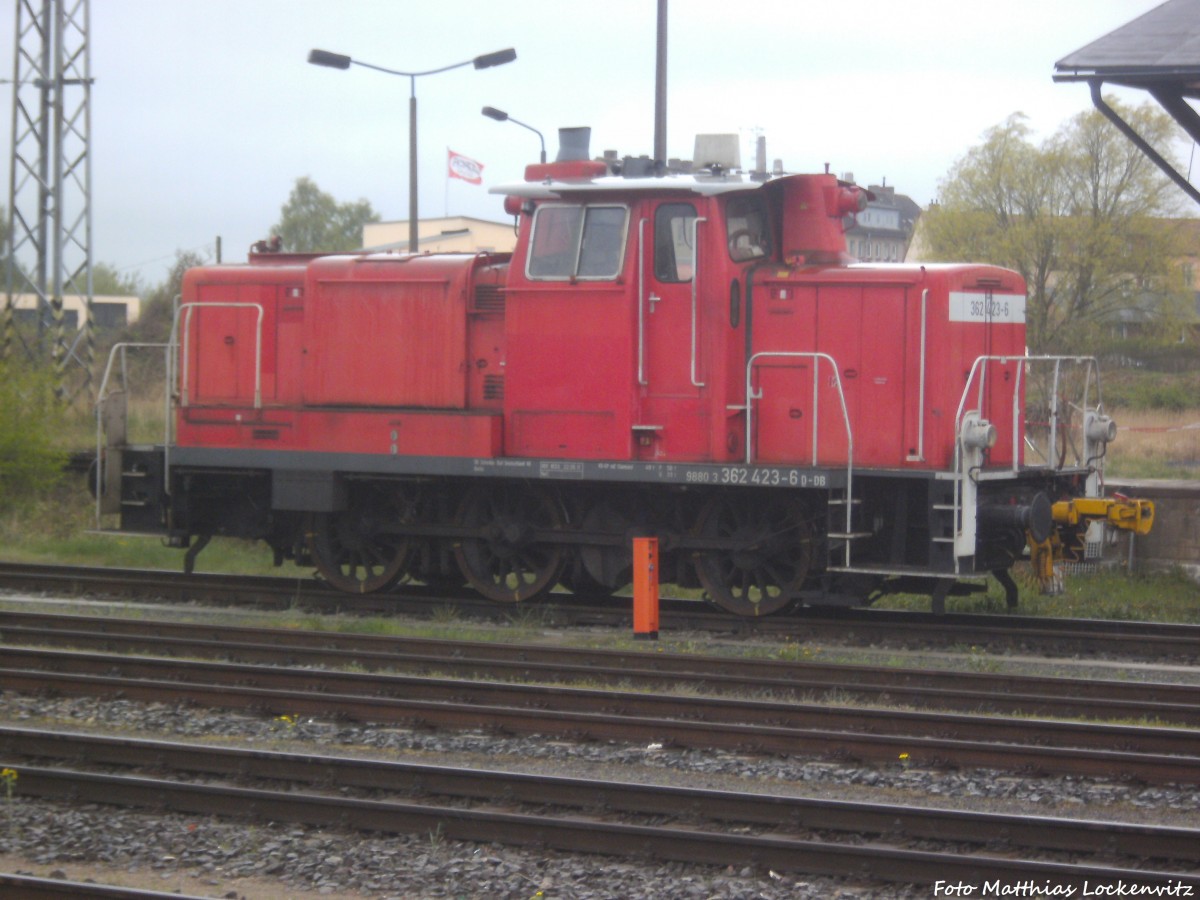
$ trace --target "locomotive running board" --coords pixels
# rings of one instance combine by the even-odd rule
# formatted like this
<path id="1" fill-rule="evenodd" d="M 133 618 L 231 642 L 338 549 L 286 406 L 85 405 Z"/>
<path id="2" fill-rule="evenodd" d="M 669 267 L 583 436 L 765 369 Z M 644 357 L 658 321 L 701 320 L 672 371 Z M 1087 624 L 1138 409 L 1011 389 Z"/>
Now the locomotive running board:
<path id="1" fill-rule="evenodd" d="M 815 467 L 766 464 L 582 460 L 539 458 L 412 456 L 288 450 L 237 449 L 172 446 L 170 453 L 170 468 L 229 469 L 275 471 L 323 471 L 345 477 L 420 477 L 424 476 L 508 478 L 546 482 L 579 481 L 810 490 L 846 490 L 850 477 L 845 467 Z"/>
<path id="2" fill-rule="evenodd" d="M 950 572 L 938 572 L 918 567 L 860 566 L 829 566 L 824 570 L 828 572 L 906 577 L 916 576 L 934 579 L 956 581 L 964 577 L 964 575 Z M 974 573 L 979 578 L 985 577 L 987 573 Z"/>

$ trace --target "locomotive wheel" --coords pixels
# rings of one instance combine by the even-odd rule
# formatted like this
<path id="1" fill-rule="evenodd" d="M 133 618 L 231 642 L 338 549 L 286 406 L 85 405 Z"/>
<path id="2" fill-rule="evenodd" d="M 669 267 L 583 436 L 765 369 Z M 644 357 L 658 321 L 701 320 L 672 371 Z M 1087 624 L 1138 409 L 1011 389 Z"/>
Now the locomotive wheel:
<path id="1" fill-rule="evenodd" d="M 731 545 L 728 549 L 696 551 L 693 562 L 700 582 L 715 605 L 737 615 L 759 616 L 772 614 L 796 602 L 809 570 L 812 558 L 812 538 L 805 505 L 796 498 L 777 497 L 767 498 L 720 495 L 712 498 L 702 510 L 694 533 L 698 537 L 717 540 Z"/>
<path id="2" fill-rule="evenodd" d="M 476 486 L 468 492 L 460 509 L 459 524 L 478 533 L 479 537 L 465 538 L 456 546 L 455 553 L 460 569 L 470 585 L 484 597 L 500 603 L 516 603 L 531 599 L 551 589 L 560 579 L 568 557 L 562 546 L 537 542 L 537 533 L 556 532 L 565 528 L 565 516 L 557 499 L 546 491 L 525 485 Z"/>
<path id="3" fill-rule="evenodd" d="M 349 593 L 373 593 L 393 586 L 404 576 L 411 553 L 411 543 L 407 536 L 396 533 L 390 526 L 408 519 L 413 507 L 410 497 L 402 490 L 392 492 L 372 493 L 356 497 L 346 511 L 332 513 L 319 513 L 314 516 L 310 545 L 315 566 L 324 580 L 337 589 Z"/>
<path id="4" fill-rule="evenodd" d="M 589 509 L 582 519 L 582 531 L 622 535 L 623 540 L 615 546 L 602 544 L 582 546 L 579 552 L 585 573 L 596 585 L 605 588 L 610 592 L 627 584 L 632 580 L 633 559 L 631 541 L 637 522 L 646 520 L 646 516 L 626 502 L 611 503 L 607 500 L 602 500 Z"/>

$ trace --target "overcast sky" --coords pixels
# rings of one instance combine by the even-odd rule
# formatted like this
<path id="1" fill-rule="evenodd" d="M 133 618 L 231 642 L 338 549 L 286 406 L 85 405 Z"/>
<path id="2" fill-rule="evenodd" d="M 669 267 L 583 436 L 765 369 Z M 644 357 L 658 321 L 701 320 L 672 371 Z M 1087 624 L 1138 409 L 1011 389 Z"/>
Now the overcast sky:
<path id="1" fill-rule="evenodd" d="M 97 0 L 91 4 L 94 259 L 140 275 L 149 286 L 161 281 L 179 249 L 210 253 L 221 235 L 226 261 L 243 259 L 249 244 L 267 235 L 298 176 L 307 176 L 342 202 L 366 198 L 386 220 L 407 218 L 408 79 L 356 67 L 342 72 L 305 63 L 314 46 L 404 72 L 432 69 L 512 46 L 518 60 L 486 71 L 466 68 L 417 79 L 421 216 L 466 215 L 502 221 L 502 199 L 486 188 L 518 180 L 539 149 L 535 134 L 480 116 L 481 106 L 492 105 L 541 130 L 553 159 L 559 126 L 592 126 L 592 154 L 612 148 L 624 155 L 650 154 L 653 141 L 655 0 L 613 0 L 586 4 L 560 0 L 456 0 Z M 669 6 L 668 155 L 691 159 L 695 133 L 739 132 L 749 147 L 756 132 L 766 136 L 768 156 L 792 171 L 852 172 L 860 184 L 886 182 L 924 206 L 936 197 L 939 181 L 987 129 L 1019 110 L 1042 137 L 1091 105 L 1086 85 L 1052 83 L 1053 62 L 1160 4 L 1158 0 L 859 0 L 849 3 L 767 0 L 747 3 L 674 0 Z M 483 163 L 484 186 L 445 180 L 447 147 Z M 12 72 L 14 1 L 0 18 L 5 78 Z M 11 87 L 0 88 L 3 123 L 11 123 Z"/>

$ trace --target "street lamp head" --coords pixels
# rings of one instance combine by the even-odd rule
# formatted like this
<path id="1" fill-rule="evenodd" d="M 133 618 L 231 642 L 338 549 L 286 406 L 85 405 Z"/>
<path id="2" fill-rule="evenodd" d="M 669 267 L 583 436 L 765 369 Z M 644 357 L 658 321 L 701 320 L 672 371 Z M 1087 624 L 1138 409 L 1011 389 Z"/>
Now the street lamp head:
<path id="1" fill-rule="evenodd" d="M 515 49 L 509 48 L 500 51 L 475 57 L 473 61 L 474 69 L 482 69 L 502 65 L 516 60 L 516 53 Z"/>
<path id="2" fill-rule="evenodd" d="M 328 51 L 317 49 L 311 50 L 307 61 L 311 64 L 344 70 L 349 69 L 352 61 L 350 56 L 332 53 Z"/>
<path id="3" fill-rule="evenodd" d="M 410 79 L 409 118 L 409 253 L 418 253 L 418 213 L 417 144 L 417 112 L 416 79 L 421 76 L 436 74 L 472 64 L 477 70 L 506 64 L 516 59 L 516 50 L 509 48 L 504 50 L 478 56 L 471 60 L 421 72 L 409 72 L 386 68 L 354 59 L 348 56 L 317 49 L 310 50 L 308 58 L 310 64 L 345 70 L 354 65 Z"/>
<path id="4" fill-rule="evenodd" d="M 545 142 L 542 133 L 537 129 L 527 124 L 509 116 L 507 112 L 488 106 L 482 108 L 481 112 L 485 116 L 500 122 L 509 121 L 519 126 L 531 131 L 537 135 L 541 144 L 541 150 L 540 159 L 543 164 L 546 160 Z"/>

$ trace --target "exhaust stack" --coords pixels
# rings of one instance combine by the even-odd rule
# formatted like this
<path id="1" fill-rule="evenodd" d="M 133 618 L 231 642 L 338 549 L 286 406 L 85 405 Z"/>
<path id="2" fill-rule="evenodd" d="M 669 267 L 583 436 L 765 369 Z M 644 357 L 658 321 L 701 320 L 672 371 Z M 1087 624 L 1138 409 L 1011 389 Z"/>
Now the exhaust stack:
<path id="1" fill-rule="evenodd" d="M 559 148 L 555 161 L 562 162 L 586 160 L 590 158 L 590 127 L 567 127 L 559 129 Z"/>

